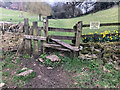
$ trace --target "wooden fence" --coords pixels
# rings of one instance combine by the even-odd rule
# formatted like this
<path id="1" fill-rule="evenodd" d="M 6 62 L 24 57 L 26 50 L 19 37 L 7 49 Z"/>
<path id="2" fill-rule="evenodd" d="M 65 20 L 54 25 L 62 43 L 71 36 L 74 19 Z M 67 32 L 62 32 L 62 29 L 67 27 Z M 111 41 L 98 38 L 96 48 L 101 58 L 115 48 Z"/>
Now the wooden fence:
<path id="1" fill-rule="evenodd" d="M 36 58 L 40 55 L 40 51 L 42 53 L 44 53 L 46 47 L 47 48 L 51 48 L 60 50 L 69 51 L 71 52 L 71 56 L 79 55 L 79 46 L 81 42 L 82 44 L 82 37 L 88 37 L 97 36 L 101 37 L 103 35 L 82 35 L 82 28 L 91 26 L 89 25 L 82 25 L 82 21 L 78 22 L 73 28 L 74 29 L 70 29 L 58 28 L 48 27 L 48 20 L 47 18 L 43 18 L 43 27 L 38 27 L 38 23 L 37 22 L 33 22 L 33 24 L 30 28 L 28 21 L 29 23 L 28 19 L 24 19 L 24 29 L 25 33 L 23 43 L 22 43 L 24 47 L 25 51 L 25 53 L 30 54 L 28 55 L 32 55 Z M 64 32 L 73 32 L 74 34 L 74 36 L 66 36 L 52 35 L 48 35 L 49 31 Z M 115 26 L 120 25 L 120 23 L 108 23 L 104 24 L 100 24 L 100 26 Z M 62 40 L 75 40 L 75 41 L 74 45 L 71 45 L 61 41 Z M 43 30 L 43 37 L 41 34 L 41 30 Z M 40 48 L 39 45 L 39 41 L 40 43 Z M 112 34 L 110 35 L 114 35 L 116 34 Z M 20 46 L 20 48 L 24 48 L 22 47 Z M 19 48 L 18 52 L 20 50 Z M 119 34 L 120 36 L 120 33 Z M 109 37 L 109 34 L 108 35 Z"/>

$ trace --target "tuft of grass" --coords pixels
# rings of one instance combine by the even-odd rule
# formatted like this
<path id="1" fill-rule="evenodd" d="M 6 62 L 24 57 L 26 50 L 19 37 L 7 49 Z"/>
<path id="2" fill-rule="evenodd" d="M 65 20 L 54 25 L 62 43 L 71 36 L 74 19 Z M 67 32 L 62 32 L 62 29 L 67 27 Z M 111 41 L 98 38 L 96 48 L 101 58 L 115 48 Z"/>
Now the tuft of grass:
<path id="1" fill-rule="evenodd" d="M 25 71 L 29 70 L 30 69 L 25 69 L 23 70 L 18 70 L 17 73 L 18 74 Z"/>
<path id="2" fill-rule="evenodd" d="M 6 71 L 7 72 L 3 72 L 2 75 L 3 76 L 9 76 L 10 74 L 10 73 Z"/>
<path id="3" fill-rule="evenodd" d="M 14 76 L 14 81 L 19 81 L 20 80 L 24 81 L 28 81 L 36 76 L 36 74 L 37 73 L 33 72 L 27 76 Z"/>
<path id="4" fill-rule="evenodd" d="M 26 54 L 22 57 L 26 59 L 30 59 L 31 58 L 30 55 Z"/>

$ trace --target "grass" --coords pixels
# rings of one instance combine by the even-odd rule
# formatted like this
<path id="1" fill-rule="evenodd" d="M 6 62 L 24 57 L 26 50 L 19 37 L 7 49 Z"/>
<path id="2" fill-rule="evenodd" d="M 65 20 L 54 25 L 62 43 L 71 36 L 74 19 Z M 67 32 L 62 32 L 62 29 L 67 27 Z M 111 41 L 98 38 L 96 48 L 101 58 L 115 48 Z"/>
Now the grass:
<path id="1" fill-rule="evenodd" d="M 27 70 L 28 70 L 28 68 L 24 70 L 21 70 L 21 65 L 20 67 L 21 63 L 21 58 L 19 57 L 15 58 L 15 53 L 4 53 L 5 57 L 3 61 L 1 62 L 2 70 L 1 77 L 2 75 L 2 81 L 0 77 L 0 82 L 3 82 L 7 85 L 15 86 L 20 87 L 24 86 L 30 79 L 35 77 L 37 75 L 35 74 L 37 73 L 33 72 L 27 76 L 23 77 L 25 76 L 19 76 L 18 78 L 17 74 L 18 74 Z M 30 57 L 26 54 L 24 54 L 22 59 L 26 60 L 24 59 L 30 59 Z"/>
<path id="2" fill-rule="evenodd" d="M 58 55 L 60 54 L 57 53 L 53 53 L 55 54 L 62 60 L 59 62 L 51 62 L 51 60 L 47 59 L 45 59 L 46 55 L 46 54 L 41 55 L 40 57 L 44 59 L 44 63 L 42 63 L 46 66 L 55 67 L 61 66 L 67 71 L 72 73 L 73 72 L 72 78 L 74 81 L 75 82 L 71 84 L 71 87 L 80 88 L 115 88 L 120 87 L 120 72 L 114 68 L 115 63 L 111 64 L 107 64 L 103 66 L 103 61 L 99 59 L 87 60 L 83 60 L 76 57 L 75 57 L 72 59 L 68 57 L 63 57 Z"/>
<path id="3" fill-rule="evenodd" d="M 103 10 L 96 13 L 87 15 L 80 17 L 68 19 L 49 19 L 49 26 L 52 27 L 67 28 L 73 28 L 74 25 L 79 21 L 83 21 L 83 24 L 88 24 L 92 21 L 98 21 L 102 23 L 105 23 L 118 22 L 118 7 L 115 7 L 107 10 Z M 7 9 L 0 8 L 1 13 L 0 18 L 1 21 L 9 21 L 11 20 L 9 19 L 13 19 L 11 21 L 15 22 L 17 22 L 22 21 L 23 23 L 23 18 L 29 18 L 30 20 L 30 22 L 37 21 L 38 21 L 38 15 L 31 14 L 26 12 L 22 12 L 24 16 L 25 17 L 21 18 L 19 17 L 20 11 L 16 11 Z M 42 25 L 42 23 L 39 23 L 39 25 Z M 105 27 L 101 28 L 102 29 Z M 108 29 L 110 28 L 105 28 Z M 86 29 L 88 29 L 87 27 Z"/>
<path id="4" fill-rule="evenodd" d="M 79 58 L 74 58 L 73 60 L 67 57 L 65 58 L 63 58 L 65 62 L 63 66 L 66 70 L 71 72 L 75 72 L 75 73 L 72 78 L 76 81 L 75 82 L 73 86 L 73 87 L 92 88 L 115 88 L 119 86 L 120 88 L 119 83 L 120 85 L 119 81 L 120 83 L 120 72 L 118 71 L 114 68 L 114 64 L 106 64 L 104 67 L 102 64 L 102 60 L 95 59 L 93 60 L 87 60 L 89 61 L 85 60 L 86 61 L 82 60 L 78 59 Z M 107 68 L 106 69 L 106 71 L 104 71 L 103 67 Z"/>

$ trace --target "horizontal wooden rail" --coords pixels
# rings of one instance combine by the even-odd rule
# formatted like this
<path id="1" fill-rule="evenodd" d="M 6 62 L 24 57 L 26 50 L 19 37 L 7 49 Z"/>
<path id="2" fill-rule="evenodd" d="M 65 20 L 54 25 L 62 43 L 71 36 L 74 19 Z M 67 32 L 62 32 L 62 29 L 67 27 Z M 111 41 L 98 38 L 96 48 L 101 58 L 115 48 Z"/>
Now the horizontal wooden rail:
<path id="1" fill-rule="evenodd" d="M 100 24 L 100 26 L 119 26 L 120 24 L 120 23 L 103 23 L 105 24 Z M 90 24 L 86 24 L 81 27 L 90 27 Z"/>
<path id="2" fill-rule="evenodd" d="M 28 39 L 39 40 L 45 41 L 46 39 L 46 37 L 36 36 L 28 35 L 24 35 L 24 39 Z"/>
<path id="3" fill-rule="evenodd" d="M 50 27 L 49 26 L 48 31 L 53 31 L 66 32 L 76 32 L 72 29 L 68 29 L 62 28 L 56 28 Z"/>
<path id="4" fill-rule="evenodd" d="M 72 40 L 76 38 L 73 36 L 63 36 L 51 35 L 50 37 L 52 38 L 64 40 Z"/>

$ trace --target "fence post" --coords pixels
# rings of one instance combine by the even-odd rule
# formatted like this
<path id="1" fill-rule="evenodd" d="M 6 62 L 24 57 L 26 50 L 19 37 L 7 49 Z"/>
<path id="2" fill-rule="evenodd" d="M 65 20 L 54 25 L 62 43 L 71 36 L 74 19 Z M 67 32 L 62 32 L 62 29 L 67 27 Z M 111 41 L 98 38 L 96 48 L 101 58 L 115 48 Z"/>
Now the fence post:
<path id="1" fill-rule="evenodd" d="M 39 20 L 41 23 L 41 14 L 39 14 Z"/>
<path id="2" fill-rule="evenodd" d="M 76 30 L 76 41 L 75 46 L 79 48 L 80 43 L 82 43 L 82 36 L 81 38 L 82 34 L 82 21 L 81 21 L 77 23 Z"/>
<path id="3" fill-rule="evenodd" d="M 34 58 L 38 58 L 39 54 L 39 51 L 38 40 L 34 40 L 33 43 L 33 54 Z M 35 36 L 39 35 L 37 34 L 38 30 L 38 23 L 37 22 L 33 22 L 33 35 Z"/>
<path id="4" fill-rule="evenodd" d="M 48 21 L 47 17 L 43 17 L 43 25 L 44 37 L 48 37 Z"/>
<path id="5" fill-rule="evenodd" d="M 29 54 L 30 56 L 31 54 L 31 40 L 25 39 L 25 53 Z M 29 22 L 28 18 L 25 18 L 24 21 L 24 27 L 25 35 L 29 35 L 30 34 L 29 27 Z"/>
<path id="6" fill-rule="evenodd" d="M 48 21 L 47 17 L 43 17 L 43 35 L 44 37 L 48 37 Z M 46 41 L 41 41 L 41 50 L 42 54 L 45 52 L 44 43 L 48 42 Z"/>
<path id="7" fill-rule="evenodd" d="M 82 21 L 81 21 L 77 23 L 75 27 L 74 25 L 75 32 L 75 36 L 76 38 L 75 43 L 75 47 L 79 48 L 80 43 L 82 43 Z M 72 52 L 74 56 L 74 57 L 79 55 L 79 51 L 77 52 Z"/>

